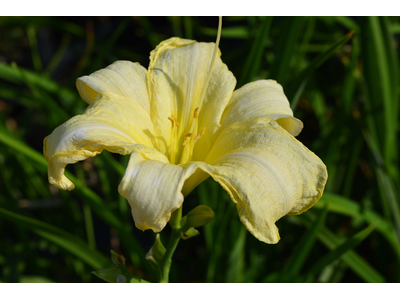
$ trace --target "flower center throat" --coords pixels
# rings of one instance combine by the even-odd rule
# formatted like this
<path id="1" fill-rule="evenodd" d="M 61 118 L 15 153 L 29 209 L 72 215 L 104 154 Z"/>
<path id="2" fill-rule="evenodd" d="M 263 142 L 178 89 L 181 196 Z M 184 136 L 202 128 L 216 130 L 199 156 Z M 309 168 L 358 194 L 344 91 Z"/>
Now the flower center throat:
<path id="1" fill-rule="evenodd" d="M 204 85 L 200 99 L 199 106 L 194 110 L 191 124 L 189 132 L 183 135 L 183 141 L 182 146 L 184 147 L 180 158 L 179 164 L 184 164 L 192 160 L 194 147 L 195 143 L 200 139 L 207 128 L 203 128 L 201 132 L 198 135 L 198 116 L 200 108 L 205 98 L 206 94 L 210 81 L 217 60 L 218 52 L 218 48 L 221 34 L 222 26 L 222 17 L 219 17 L 219 21 L 217 37 L 214 49 L 209 67 L 207 71 L 207 76 Z M 178 131 L 179 123 L 176 117 L 172 113 L 168 118 L 171 122 L 171 131 L 170 150 L 170 164 L 176 164 L 177 160 L 177 155 L 180 150 L 180 140 L 178 144 Z"/>
<path id="2" fill-rule="evenodd" d="M 182 145 L 183 147 L 182 154 L 180 159 L 179 164 L 184 164 L 192 160 L 194 147 L 195 143 L 199 140 L 204 133 L 206 128 L 203 128 L 199 135 L 198 133 L 198 118 L 199 106 L 194 111 L 191 125 L 190 132 L 183 135 L 183 141 Z M 170 114 L 172 115 L 168 118 L 171 122 L 171 135 L 170 146 L 171 144 L 170 153 L 170 162 L 175 165 L 176 161 L 176 154 L 180 151 L 179 146 L 182 140 L 178 142 L 179 137 L 178 136 L 178 131 L 179 123 L 174 115 Z"/>

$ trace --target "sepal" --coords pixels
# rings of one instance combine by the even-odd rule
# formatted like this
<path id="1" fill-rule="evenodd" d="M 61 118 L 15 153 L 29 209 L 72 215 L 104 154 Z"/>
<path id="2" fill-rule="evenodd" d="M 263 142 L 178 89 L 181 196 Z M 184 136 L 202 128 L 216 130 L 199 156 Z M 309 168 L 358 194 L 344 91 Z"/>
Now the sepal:
<path id="1" fill-rule="evenodd" d="M 185 240 L 186 240 L 192 237 L 196 236 L 200 234 L 199 231 L 192 227 L 191 227 L 185 232 L 181 231 L 180 234 L 181 238 Z"/>

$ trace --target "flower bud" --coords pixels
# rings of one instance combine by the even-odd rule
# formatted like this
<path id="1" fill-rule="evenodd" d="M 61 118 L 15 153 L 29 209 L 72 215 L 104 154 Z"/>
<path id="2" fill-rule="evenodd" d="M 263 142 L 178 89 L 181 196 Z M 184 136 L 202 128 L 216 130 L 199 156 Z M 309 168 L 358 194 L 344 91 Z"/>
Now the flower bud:
<path id="1" fill-rule="evenodd" d="M 190 211 L 187 215 L 186 222 L 187 226 L 192 227 L 198 227 L 203 226 L 209 223 L 214 219 L 215 215 L 211 208 L 207 206 L 203 205 L 199 205 Z"/>
<path id="2" fill-rule="evenodd" d="M 118 267 L 121 265 L 125 265 L 125 261 L 126 261 L 125 257 L 122 255 L 117 254 L 117 253 L 112 250 L 111 251 L 111 259 L 114 265 Z"/>

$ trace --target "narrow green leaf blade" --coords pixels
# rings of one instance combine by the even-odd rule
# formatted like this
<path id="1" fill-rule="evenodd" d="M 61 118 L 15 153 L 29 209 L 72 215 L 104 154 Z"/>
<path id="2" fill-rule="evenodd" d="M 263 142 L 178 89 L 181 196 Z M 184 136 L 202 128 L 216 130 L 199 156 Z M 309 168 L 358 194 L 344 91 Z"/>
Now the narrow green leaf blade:
<path id="1" fill-rule="evenodd" d="M 0 215 L 4 218 L 18 225 L 30 230 L 56 244 L 67 251 L 83 260 L 85 262 L 92 267 L 96 269 L 101 269 L 112 265 L 107 257 L 96 250 L 90 248 L 84 241 L 79 238 L 52 225 L 27 217 L 5 209 L 0 208 Z"/>
<path id="2" fill-rule="evenodd" d="M 378 221 L 376 221 L 364 229 L 359 232 L 355 235 L 344 242 L 332 251 L 324 256 L 314 264 L 308 272 L 308 278 L 315 278 L 323 269 L 326 266 L 338 259 L 344 254 L 348 251 L 353 248 L 360 243 L 377 227 Z"/>
<path id="3" fill-rule="evenodd" d="M 316 57 L 309 65 L 305 70 L 301 72 L 297 79 L 291 84 L 291 88 L 287 91 L 288 98 L 291 102 L 291 107 L 293 111 L 297 107 L 297 103 L 310 77 L 317 68 L 330 57 L 340 48 L 352 37 L 354 32 L 352 31 L 334 43 L 325 51 Z"/>
<path id="4" fill-rule="evenodd" d="M 101 198 L 77 178 L 69 172 L 65 170 L 65 175 L 72 181 L 75 183 L 76 188 L 72 192 L 80 195 L 85 202 L 89 204 L 92 209 L 107 223 L 114 228 L 118 230 L 119 234 L 125 245 L 130 251 L 130 257 L 135 266 L 139 267 L 143 265 L 152 273 L 151 269 L 145 261 L 145 251 L 141 245 L 130 232 L 127 231 L 124 224 L 103 202 Z M 6 131 L 5 129 L 0 126 L 0 142 L 25 155 L 29 158 L 37 163 L 42 167 L 47 168 L 47 162 L 43 155 L 40 154 L 20 140 Z"/>
<path id="5" fill-rule="evenodd" d="M 309 255 L 312 248 L 316 240 L 318 231 L 324 222 L 326 218 L 328 211 L 328 203 L 326 203 L 323 209 L 322 209 L 313 225 L 304 235 L 299 242 L 293 252 L 293 254 L 290 258 L 286 266 L 287 273 L 290 275 L 297 275 L 300 271 Z"/>
<path id="6" fill-rule="evenodd" d="M 254 76 L 259 69 L 262 55 L 264 51 L 269 30 L 271 26 L 272 21 L 272 17 L 266 16 L 264 19 L 256 38 L 254 40 L 250 53 L 247 57 L 241 76 L 238 83 L 238 87 L 240 87 L 246 83 L 251 82 Z"/>
<path id="7" fill-rule="evenodd" d="M 353 250 L 349 250 L 344 254 L 342 258 L 353 271 L 359 276 L 367 282 L 374 283 L 382 283 L 386 281 L 383 276 L 371 266 L 355 252 Z M 326 246 L 331 250 L 335 249 L 343 242 L 343 238 L 337 236 L 327 228 L 322 228 L 318 234 L 318 239 Z M 308 227 L 312 226 L 312 221 L 310 218 L 310 214 L 304 214 L 296 217 Z"/>
<path id="8" fill-rule="evenodd" d="M 352 217 L 356 219 L 361 219 L 370 224 L 378 220 L 379 222 L 376 229 L 379 232 L 387 239 L 392 246 L 393 249 L 400 259 L 400 247 L 398 243 L 396 238 L 396 234 L 393 227 L 391 223 L 387 221 L 384 217 L 372 210 L 367 208 L 362 208 L 360 204 L 350 199 L 343 196 L 327 192 L 325 192 L 321 198 L 314 207 L 318 209 L 323 209 L 325 204 L 329 202 L 328 210 L 331 212 L 340 214 Z"/>

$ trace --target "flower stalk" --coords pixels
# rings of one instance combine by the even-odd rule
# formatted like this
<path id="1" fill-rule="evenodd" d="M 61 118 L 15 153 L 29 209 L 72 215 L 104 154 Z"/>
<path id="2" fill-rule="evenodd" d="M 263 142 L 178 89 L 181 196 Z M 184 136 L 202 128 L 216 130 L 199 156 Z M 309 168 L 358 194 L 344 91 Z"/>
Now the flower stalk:
<path id="1" fill-rule="evenodd" d="M 182 218 L 182 205 L 178 210 L 174 211 L 171 216 L 170 223 L 172 230 L 170 238 L 167 246 L 166 251 L 162 258 L 159 266 L 160 272 L 160 283 L 169 283 L 169 273 L 173 255 L 181 237 L 180 235 L 181 227 L 180 222 Z"/>

